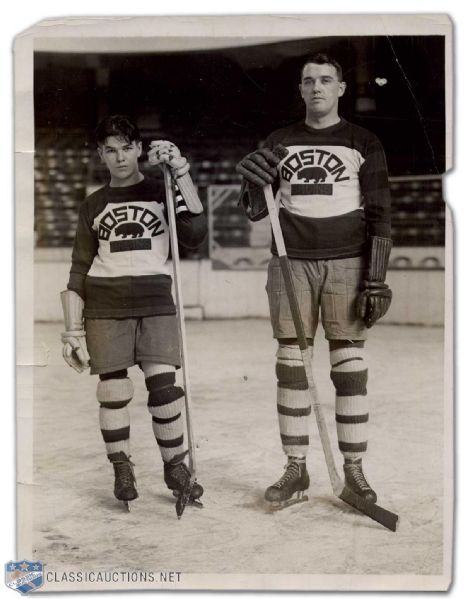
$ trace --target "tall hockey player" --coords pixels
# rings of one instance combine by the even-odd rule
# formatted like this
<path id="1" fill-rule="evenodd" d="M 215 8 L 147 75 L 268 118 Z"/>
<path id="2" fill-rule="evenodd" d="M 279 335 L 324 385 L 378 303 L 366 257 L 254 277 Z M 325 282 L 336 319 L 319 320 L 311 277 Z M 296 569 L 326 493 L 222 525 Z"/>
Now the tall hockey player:
<path id="1" fill-rule="evenodd" d="M 172 280 L 168 270 L 169 234 L 164 184 L 161 177 L 146 178 L 139 169 L 142 144 L 137 125 L 126 116 L 114 115 L 101 120 L 96 130 L 97 151 L 110 176 L 109 183 L 89 196 L 81 205 L 67 290 L 61 294 L 66 330 L 62 335 L 64 360 L 79 373 L 90 367 L 90 374 L 99 376 L 96 395 L 99 405 L 99 422 L 108 458 L 115 470 L 114 495 L 127 504 L 138 496 L 129 445 L 130 426 L 128 405 L 134 395 L 134 386 L 128 375 L 128 368 L 136 364 L 142 369 L 148 394 L 148 406 L 154 434 L 164 463 L 164 479 L 167 487 L 175 493 L 182 491 L 190 474 L 184 462 L 185 454 L 183 432 L 183 389 L 175 384 L 175 371 L 180 365 L 179 343 L 175 307 L 171 293 Z M 198 247 L 206 235 L 206 220 L 189 174 L 189 164 L 175 145 L 167 141 L 151 142 L 148 157 L 151 165 L 168 165 L 175 181 L 177 226 L 179 241 L 188 248 Z M 203 488 L 195 482 L 191 496 L 195 500 L 203 494 Z"/>
<path id="2" fill-rule="evenodd" d="M 364 476 L 362 461 L 367 449 L 369 412 L 367 396 L 367 368 L 364 348 L 368 329 L 389 310 L 392 294 L 385 280 L 391 247 L 390 200 L 386 162 L 381 144 L 374 134 L 343 119 L 338 112 L 338 104 L 346 89 L 340 65 L 328 55 L 318 54 L 308 58 L 301 71 L 300 94 L 306 106 L 305 120 L 275 131 L 268 136 L 262 148 L 246 156 L 236 167 L 243 177 L 241 200 L 250 220 L 256 221 L 268 214 L 263 191 L 264 185 L 271 184 L 278 198 L 280 222 L 309 346 L 312 346 L 320 314 L 330 352 L 331 377 L 336 393 L 335 413 L 339 448 L 344 457 L 345 485 L 366 500 L 375 503 L 378 497 Z M 274 336 L 278 343 L 276 368 L 277 384 L 277 408 L 281 440 L 287 463 L 283 476 L 266 490 L 265 497 L 276 509 L 301 500 L 310 483 L 305 461 L 309 446 L 308 419 L 311 409 L 306 377 L 275 245 L 273 240 L 266 287 Z"/>

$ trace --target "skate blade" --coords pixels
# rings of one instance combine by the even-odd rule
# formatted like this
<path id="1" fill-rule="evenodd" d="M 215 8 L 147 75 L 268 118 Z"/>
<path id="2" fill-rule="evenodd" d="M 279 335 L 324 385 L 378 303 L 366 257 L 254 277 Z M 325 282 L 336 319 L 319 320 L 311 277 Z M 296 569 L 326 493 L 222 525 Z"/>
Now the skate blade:
<path id="1" fill-rule="evenodd" d="M 287 500 L 282 502 L 270 502 L 270 507 L 272 511 L 279 511 L 289 507 L 296 504 L 306 502 L 308 501 L 308 496 L 303 494 L 303 492 L 298 492 L 296 497 Z"/>
<path id="2" fill-rule="evenodd" d="M 179 520 L 180 520 L 183 514 L 185 507 L 190 503 L 191 495 L 192 487 L 193 489 L 194 480 L 191 479 L 182 492 L 178 492 L 176 504 L 176 513 Z"/>
<path id="3" fill-rule="evenodd" d="M 127 511 L 127 512 L 131 512 L 131 501 L 123 501 L 123 503 Z"/>
<path id="4" fill-rule="evenodd" d="M 198 499 L 193 498 L 190 496 L 188 502 L 187 500 L 186 506 L 196 507 L 199 508 L 203 508 L 204 504 Z M 176 499 L 180 496 L 180 492 L 178 491 L 173 491 L 173 495 Z"/>

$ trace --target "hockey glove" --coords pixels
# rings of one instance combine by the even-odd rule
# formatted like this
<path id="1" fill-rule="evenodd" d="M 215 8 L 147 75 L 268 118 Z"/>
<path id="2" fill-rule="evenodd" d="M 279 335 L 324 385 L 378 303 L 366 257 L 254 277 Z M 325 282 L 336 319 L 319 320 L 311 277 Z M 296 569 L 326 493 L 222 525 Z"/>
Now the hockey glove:
<path id="1" fill-rule="evenodd" d="M 261 187 L 263 187 L 268 184 L 272 184 L 277 177 L 278 173 L 276 168 L 281 159 L 276 153 L 267 148 L 263 148 L 245 156 L 237 165 L 236 171 L 244 177 L 245 181 Z"/>
<path id="2" fill-rule="evenodd" d="M 242 174 L 244 178 L 241 187 L 238 204 L 242 205 L 248 218 L 254 222 L 260 220 L 266 216 L 268 212 L 263 187 L 268 184 L 272 184 L 277 176 L 277 166 L 284 157 L 288 154 L 288 150 L 280 144 L 275 147 L 274 152 L 265 148 L 248 155 L 237 165 L 237 171 Z M 260 173 L 264 167 L 265 172 L 261 176 L 251 169 L 256 169 Z M 263 176 L 267 176 L 269 180 L 265 180 Z"/>
<path id="3" fill-rule="evenodd" d="M 186 158 L 182 156 L 178 147 L 171 142 L 162 140 L 159 140 L 150 142 L 150 149 L 148 152 L 148 158 L 151 165 L 167 164 L 171 167 L 172 173 L 174 178 L 179 178 L 186 174 L 189 170 L 190 166 Z"/>
<path id="4" fill-rule="evenodd" d="M 357 304 L 357 315 L 364 320 L 367 328 L 371 328 L 375 322 L 385 315 L 389 308 L 392 300 L 392 292 L 386 283 L 364 281 L 364 289 L 358 297 Z"/>
<path id="5" fill-rule="evenodd" d="M 369 241 L 370 245 L 368 264 L 366 276 L 361 293 L 358 298 L 356 307 L 358 316 L 364 320 L 367 328 L 371 328 L 375 322 L 385 315 L 389 308 L 392 300 L 392 292 L 385 282 L 390 253 L 392 245 L 391 239 L 376 236 L 372 236 Z"/>
<path id="6" fill-rule="evenodd" d="M 79 373 L 81 373 L 90 366 L 90 358 L 87 350 L 86 337 L 83 324 L 83 315 L 84 303 L 81 297 L 75 291 L 67 290 L 60 293 L 63 310 L 66 331 L 62 333 L 61 338 L 63 345 L 63 357 L 67 364 Z"/>
<path id="7" fill-rule="evenodd" d="M 193 214 L 199 214 L 203 212 L 203 208 L 197 192 L 189 173 L 190 166 L 186 158 L 181 156 L 180 150 L 176 146 L 169 141 L 152 141 L 150 144 L 150 151 L 148 152 L 149 162 L 151 165 L 167 164 L 171 167 L 172 173 L 175 180 L 189 211 Z"/>

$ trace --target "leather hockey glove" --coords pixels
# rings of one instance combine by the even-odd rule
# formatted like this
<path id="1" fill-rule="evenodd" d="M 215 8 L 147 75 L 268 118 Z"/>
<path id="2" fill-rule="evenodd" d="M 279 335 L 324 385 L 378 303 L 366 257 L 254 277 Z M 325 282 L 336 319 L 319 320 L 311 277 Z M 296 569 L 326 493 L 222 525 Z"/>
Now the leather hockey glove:
<path id="1" fill-rule="evenodd" d="M 148 160 L 151 165 L 168 164 L 171 168 L 173 176 L 175 179 L 179 178 L 188 173 L 190 166 L 186 158 L 182 156 L 178 147 L 171 142 L 163 140 L 157 140 L 150 143 L 150 149 L 148 152 Z"/>
<path id="2" fill-rule="evenodd" d="M 358 298 L 357 303 L 358 314 L 364 321 L 367 328 L 371 328 L 375 322 L 385 315 L 389 308 L 392 300 L 392 292 L 386 283 L 364 281 L 364 289 Z"/>
<path id="3" fill-rule="evenodd" d="M 363 283 L 363 289 L 358 297 L 356 308 L 358 316 L 364 320 L 367 328 L 371 328 L 375 322 L 384 316 L 390 307 L 392 299 L 392 292 L 388 285 L 385 281 L 389 258 L 392 245 L 391 239 L 374 236 L 370 238 L 371 245 L 369 259 L 369 264 L 365 279 Z"/>
<path id="4" fill-rule="evenodd" d="M 85 369 L 89 368 L 90 362 L 90 358 L 87 350 L 86 337 L 83 322 L 83 315 L 84 303 L 81 297 L 75 291 L 67 290 L 60 293 L 64 316 L 65 330 L 61 335 L 61 339 L 63 344 L 63 357 L 67 364 L 79 373 L 82 373 Z"/>
<path id="5" fill-rule="evenodd" d="M 278 173 L 276 168 L 281 160 L 280 156 L 266 147 L 246 155 L 236 166 L 237 172 L 243 176 L 246 181 L 258 186 L 263 187 L 268 184 L 272 184 L 277 177 Z"/>
<path id="6" fill-rule="evenodd" d="M 203 212 L 203 207 L 200 200 L 195 186 L 190 176 L 189 172 L 190 166 L 186 158 L 182 156 L 180 150 L 172 142 L 160 140 L 150 142 L 150 149 L 148 153 L 149 163 L 153 165 L 158 165 L 164 163 L 171 167 L 172 174 L 180 191 L 189 211 L 193 214 L 199 214 Z"/>
<path id="7" fill-rule="evenodd" d="M 242 205 L 249 220 L 254 222 L 263 219 L 267 214 L 267 207 L 263 187 L 268 184 L 272 184 L 276 180 L 278 173 L 276 167 L 284 157 L 288 154 L 288 150 L 283 146 L 278 144 L 273 151 L 266 148 L 256 151 L 244 157 L 237 165 L 236 169 L 243 177 L 238 204 Z"/>

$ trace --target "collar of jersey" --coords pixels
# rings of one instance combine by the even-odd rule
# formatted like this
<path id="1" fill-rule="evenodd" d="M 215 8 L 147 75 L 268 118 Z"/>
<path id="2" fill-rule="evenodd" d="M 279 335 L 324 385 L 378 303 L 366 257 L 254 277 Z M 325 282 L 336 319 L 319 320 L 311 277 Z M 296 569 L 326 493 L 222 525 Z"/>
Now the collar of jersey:
<path id="1" fill-rule="evenodd" d="M 305 120 L 301 121 L 301 125 L 303 126 L 306 131 L 316 134 L 325 133 L 331 133 L 332 131 L 336 131 L 346 125 L 346 120 L 340 117 L 340 121 L 335 124 L 325 128 L 314 128 L 306 124 Z"/>

